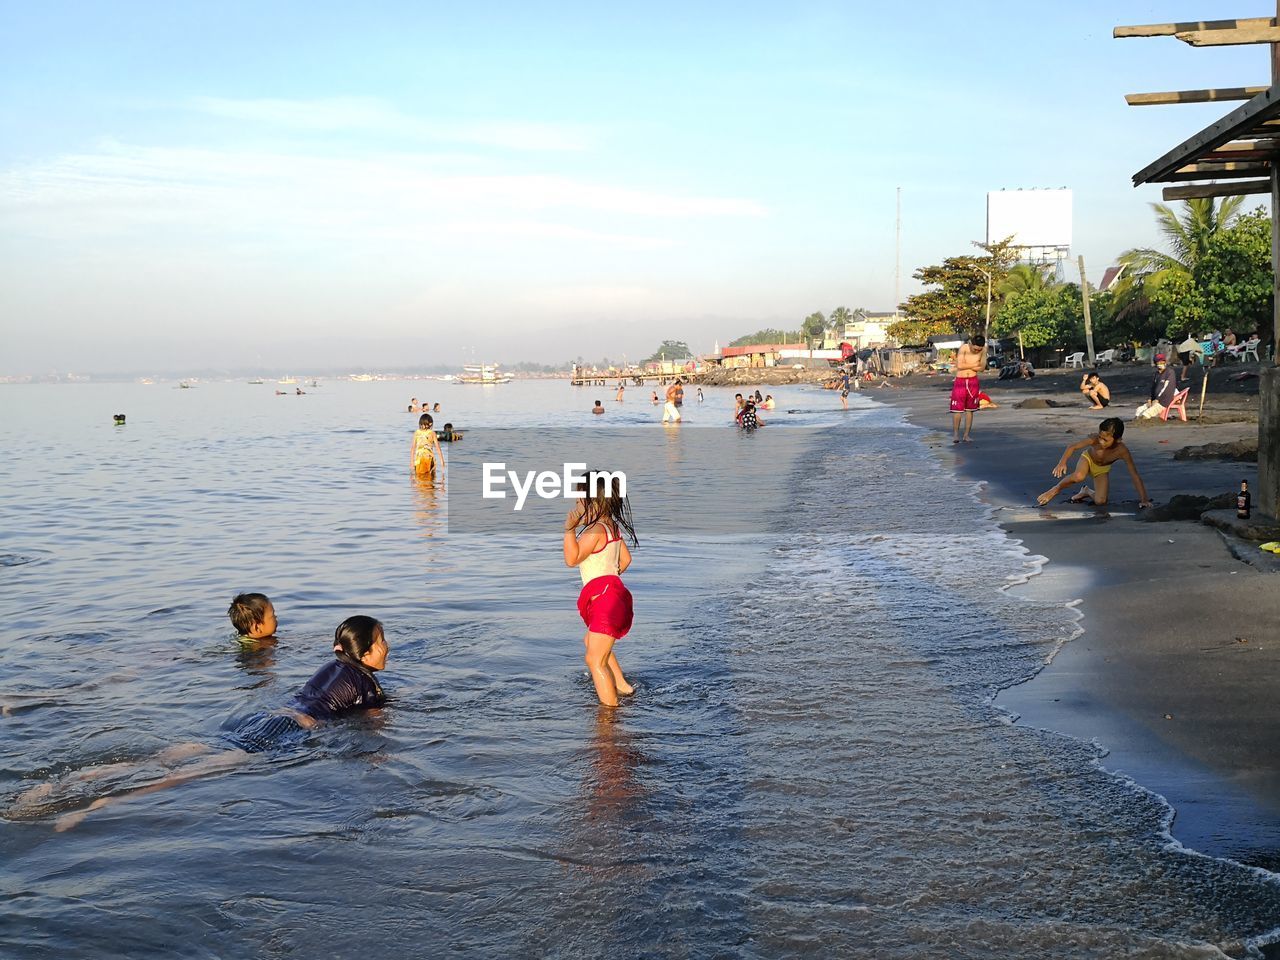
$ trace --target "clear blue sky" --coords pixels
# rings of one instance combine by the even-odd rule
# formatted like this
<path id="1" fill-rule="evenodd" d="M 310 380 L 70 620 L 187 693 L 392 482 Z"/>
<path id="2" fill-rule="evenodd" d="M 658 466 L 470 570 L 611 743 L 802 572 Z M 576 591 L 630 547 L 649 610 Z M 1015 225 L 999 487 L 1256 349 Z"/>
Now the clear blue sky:
<path id="1" fill-rule="evenodd" d="M 196 366 L 257 362 L 288 367 L 454 362 L 475 356 L 537 359 L 648 353 L 662 338 L 687 339 L 696 350 L 764 326 L 795 326 L 810 311 L 838 306 L 893 309 L 895 186 L 903 188 L 903 295 L 917 266 L 965 251 L 985 233 L 985 192 L 1003 187 L 1069 186 L 1074 192 L 1074 254 L 1084 253 L 1094 280 L 1122 249 L 1156 242 L 1149 208 L 1158 188 L 1132 189 L 1132 173 L 1234 105 L 1127 108 L 1123 93 L 1267 82 L 1266 48 L 1192 49 L 1171 38 L 1113 41 L 1114 25 L 1269 12 L 1198 2 L 1051 4 L 656 3 L 618 8 L 593 4 L 20 2 L 4 0 L 0 70 L 0 373 Z"/>

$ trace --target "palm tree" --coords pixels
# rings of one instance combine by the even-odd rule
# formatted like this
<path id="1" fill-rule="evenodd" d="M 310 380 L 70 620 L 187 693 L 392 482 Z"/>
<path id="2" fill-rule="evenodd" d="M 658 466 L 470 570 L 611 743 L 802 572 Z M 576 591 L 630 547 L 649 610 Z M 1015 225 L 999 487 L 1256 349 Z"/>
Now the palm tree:
<path id="1" fill-rule="evenodd" d="M 1207 249 L 1211 239 L 1235 219 L 1244 200 L 1242 196 L 1223 197 L 1220 203 L 1213 198 L 1198 198 L 1185 201 L 1180 214 L 1166 204 L 1150 204 L 1156 213 L 1158 230 L 1172 252 L 1168 253 L 1149 248 L 1137 248 L 1126 251 L 1118 259 L 1136 273 L 1149 274 L 1164 270 L 1191 273 Z"/>
<path id="2" fill-rule="evenodd" d="M 996 292 L 1004 299 L 1026 292 L 1042 290 L 1052 285 L 1045 277 L 1046 265 L 1017 264 L 1010 269 L 1008 275 L 998 286 Z"/>
<path id="3" fill-rule="evenodd" d="M 829 321 L 832 327 L 837 331 L 840 336 L 844 336 L 846 326 L 854 322 L 854 314 L 849 308 L 842 306 L 838 306 L 830 314 Z"/>

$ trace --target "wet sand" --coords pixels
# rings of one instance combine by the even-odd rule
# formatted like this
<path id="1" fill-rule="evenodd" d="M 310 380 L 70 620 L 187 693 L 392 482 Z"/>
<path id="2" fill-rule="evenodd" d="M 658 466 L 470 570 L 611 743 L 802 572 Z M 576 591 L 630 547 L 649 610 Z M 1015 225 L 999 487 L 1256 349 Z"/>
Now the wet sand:
<path id="1" fill-rule="evenodd" d="M 1049 508 L 1036 508 L 1035 496 L 1053 484 L 1051 470 L 1067 444 L 1084 438 L 1106 414 L 1126 419 L 1126 440 L 1156 506 L 1179 494 L 1213 496 L 1238 490 L 1240 479 L 1256 480 L 1256 463 L 1173 460 L 1181 446 L 1256 438 L 1256 402 L 1247 382 L 1220 383 L 1238 368 L 1214 371 L 1204 424 L 1158 421 L 1136 425 L 1129 422 L 1150 378 L 1149 367 L 1108 374 L 1118 400 L 1107 412 L 1091 410 L 1076 391 L 1079 372 L 1006 385 L 984 376 L 983 387 L 1001 407 L 976 414 L 972 444 L 952 445 L 948 377 L 904 379 L 894 388 L 872 390 L 869 396 L 907 408 L 911 421 L 931 431 L 925 442 L 962 477 L 979 481 L 998 522 L 1032 551 L 1049 559 L 1041 573 L 1021 589 L 1040 597 L 1079 602 L 1082 632 L 1034 680 L 1003 692 L 996 701 L 1026 723 L 1095 741 L 1108 752 L 1101 764 L 1164 796 L 1174 808 L 1173 837 L 1194 850 L 1280 871 L 1280 696 L 1280 560 L 1197 521 L 1140 522 L 1137 497 L 1124 466 L 1113 469 L 1110 508 L 1069 505 L 1065 495 Z M 1013 404 L 1029 398 L 1051 399 L 1066 406 L 1017 409 Z"/>

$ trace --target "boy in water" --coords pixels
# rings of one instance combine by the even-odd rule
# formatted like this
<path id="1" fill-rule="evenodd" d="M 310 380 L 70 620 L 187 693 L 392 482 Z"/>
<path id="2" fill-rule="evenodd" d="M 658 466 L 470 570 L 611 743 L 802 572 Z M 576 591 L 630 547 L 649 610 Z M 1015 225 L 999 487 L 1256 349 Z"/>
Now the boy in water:
<path id="1" fill-rule="evenodd" d="M 241 593 L 234 598 L 228 610 L 228 616 L 240 635 L 239 639 L 242 644 L 250 644 L 273 637 L 278 625 L 277 619 L 272 602 L 262 593 Z"/>
<path id="2" fill-rule="evenodd" d="M 1121 440 L 1124 430 L 1124 422 L 1118 418 L 1108 418 L 1100 421 L 1098 433 L 1067 447 L 1053 471 L 1053 476 L 1062 478 L 1060 482 L 1037 498 L 1037 504 L 1044 507 L 1068 487 L 1091 478 L 1096 486 L 1092 487 L 1084 486 L 1070 498 L 1073 503 L 1090 502 L 1101 507 L 1107 503 L 1109 492 L 1109 473 L 1113 464 L 1122 460 L 1127 467 L 1140 498 L 1139 508 L 1151 507 L 1151 501 L 1128 448 Z M 1074 472 L 1066 476 L 1069 457 L 1078 450 L 1084 450 Z"/>
<path id="3" fill-rule="evenodd" d="M 442 442 L 453 442 L 463 439 L 463 433 L 454 430 L 452 423 L 445 423 L 443 428 L 438 435 L 438 439 Z"/>
<path id="4" fill-rule="evenodd" d="M 412 470 L 417 477 L 425 479 L 434 479 L 436 464 L 443 459 L 439 442 L 433 427 L 433 417 L 424 412 L 419 419 L 418 428 L 414 433 L 411 444 Z"/>

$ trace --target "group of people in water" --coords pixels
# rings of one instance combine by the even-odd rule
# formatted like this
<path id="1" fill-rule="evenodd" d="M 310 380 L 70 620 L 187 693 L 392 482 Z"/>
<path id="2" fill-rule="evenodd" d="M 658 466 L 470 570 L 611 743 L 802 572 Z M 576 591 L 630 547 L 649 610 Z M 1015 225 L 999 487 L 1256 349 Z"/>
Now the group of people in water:
<path id="1" fill-rule="evenodd" d="M 56 819 L 55 830 L 71 829 L 92 812 L 113 803 L 230 770 L 255 755 L 299 748 L 315 728 L 349 712 L 382 707 L 389 701 L 375 674 L 385 668 L 390 648 L 382 622 L 365 614 L 345 618 L 333 633 L 332 657 L 281 707 L 232 718 L 223 724 L 218 743 L 188 742 L 172 746 L 145 760 L 93 767 L 33 787 L 18 797 L 6 815 L 27 819 L 82 793 L 84 784 L 116 774 L 147 778 L 146 784 L 107 794 Z M 613 647 L 630 632 L 633 622 L 633 597 L 620 576 L 632 563 L 631 549 L 638 545 L 629 503 L 621 488 L 621 478 L 610 473 L 593 471 L 586 474 L 564 521 L 563 556 L 566 566 L 579 570 L 581 583 L 576 606 L 585 627 L 584 657 L 599 703 L 611 708 L 636 691 L 624 674 Z M 275 606 L 264 593 L 250 592 L 236 595 L 227 610 L 242 649 L 260 649 L 274 644 L 279 624 Z"/>

